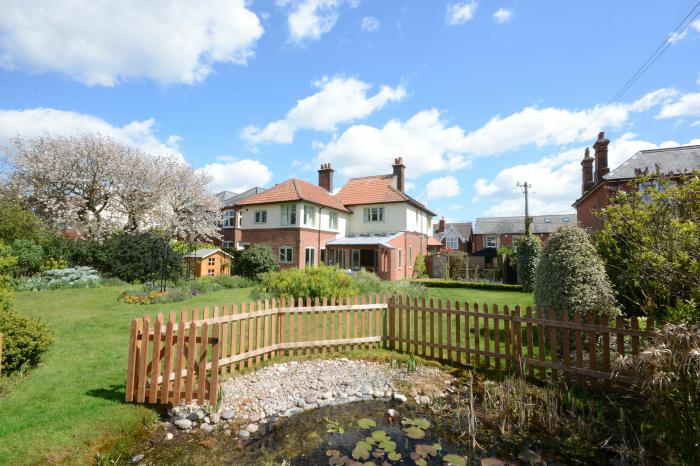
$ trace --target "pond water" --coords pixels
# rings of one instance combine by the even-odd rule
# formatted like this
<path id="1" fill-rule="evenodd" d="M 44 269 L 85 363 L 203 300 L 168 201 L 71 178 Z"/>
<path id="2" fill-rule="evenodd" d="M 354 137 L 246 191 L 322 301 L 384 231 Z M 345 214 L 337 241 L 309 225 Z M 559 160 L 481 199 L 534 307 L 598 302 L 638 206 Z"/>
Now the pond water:
<path id="1" fill-rule="evenodd" d="M 451 464 L 455 466 L 487 464 L 495 466 L 509 464 L 528 464 L 518 460 L 518 453 L 522 454 L 522 445 L 500 445 L 480 450 L 479 455 L 469 455 L 469 440 L 456 421 L 434 416 L 428 408 L 414 404 L 383 401 L 368 401 L 310 410 L 288 418 L 280 418 L 272 432 L 257 440 L 242 444 L 232 436 L 226 436 L 220 429 L 209 435 L 198 433 L 178 435 L 173 441 L 153 443 L 145 452 L 147 464 L 200 464 L 204 465 L 225 464 L 250 466 L 281 465 L 299 466 L 314 465 L 403 465 L 430 466 Z M 399 414 L 398 418 L 390 419 L 386 414 L 391 407 Z"/>

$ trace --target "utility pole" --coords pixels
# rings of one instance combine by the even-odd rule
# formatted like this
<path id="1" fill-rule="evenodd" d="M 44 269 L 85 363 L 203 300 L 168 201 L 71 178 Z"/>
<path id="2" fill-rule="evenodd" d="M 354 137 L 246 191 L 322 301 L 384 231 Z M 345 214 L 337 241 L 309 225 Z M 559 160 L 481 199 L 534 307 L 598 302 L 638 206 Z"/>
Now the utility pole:
<path id="1" fill-rule="evenodd" d="M 528 194 L 528 190 L 533 186 L 526 181 L 521 184 L 519 181 L 516 185 L 521 188 L 524 194 L 525 204 L 525 232 L 526 236 L 530 236 L 530 230 L 531 218 L 529 217 Z"/>

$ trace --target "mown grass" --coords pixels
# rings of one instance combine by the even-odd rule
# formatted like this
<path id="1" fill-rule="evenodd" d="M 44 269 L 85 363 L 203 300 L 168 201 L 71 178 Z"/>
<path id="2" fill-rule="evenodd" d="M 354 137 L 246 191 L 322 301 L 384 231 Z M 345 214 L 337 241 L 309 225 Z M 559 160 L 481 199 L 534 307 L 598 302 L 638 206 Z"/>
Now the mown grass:
<path id="1" fill-rule="evenodd" d="M 238 303 L 250 300 L 250 289 L 223 290 L 174 304 L 141 306 L 121 303 L 116 299 L 127 287 L 107 287 L 87 290 L 61 290 L 18 293 L 15 307 L 21 314 L 41 317 L 55 330 L 55 342 L 39 366 L 11 388 L 9 393 L 0 402 L 0 464 L 44 464 L 51 463 L 88 464 L 93 460 L 95 452 L 111 450 L 117 443 L 127 444 L 157 417 L 154 408 L 123 403 L 129 327 L 132 318 L 162 312 L 214 305 Z M 532 305 L 532 296 L 526 293 L 464 289 L 430 289 L 429 294 L 435 298 L 503 305 Z"/>

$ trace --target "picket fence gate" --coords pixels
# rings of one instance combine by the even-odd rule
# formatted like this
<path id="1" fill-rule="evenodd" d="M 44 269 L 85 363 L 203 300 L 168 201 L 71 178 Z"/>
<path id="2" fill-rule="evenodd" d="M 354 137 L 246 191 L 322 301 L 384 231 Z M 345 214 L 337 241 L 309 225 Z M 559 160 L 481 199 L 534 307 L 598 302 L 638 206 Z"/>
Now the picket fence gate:
<path id="1" fill-rule="evenodd" d="M 320 354 L 337 351 L 378 348 L 410 353 L 452 365 L 499 371 L 522 371 L 531 379 L 556 382 L 562 377 L 592 384 L 610 383 L 612 379 L 611 358 L 627 354 L 636 357 L 653 331 L 653 319 L 646 319 L 646 329 L 640 331 L 638 318 L 616 318 L 612 327 L 607 318 L 582 320 L 577 312 L 570 321 L 565 312 L 560 320 L 552 310 L 547 313 L 527 307 L 523 316 L 519 305 L 513 308 L 427 299 L 377 296 L 287 301 L 261 301 L 182 312 L 179 319 L 175 312 L 168 313 L 167 320 L 159 313 L 153 321 L 149 315 L 132 321 L 130 338 L 125 401 L 156 404 L 205 403 L 216 404 L 219 396 L 219 378 L 247 368 L 255 367 L 273 357 Z M 616 375 L 615 381 L 629 383 L 632 379 Z"/>

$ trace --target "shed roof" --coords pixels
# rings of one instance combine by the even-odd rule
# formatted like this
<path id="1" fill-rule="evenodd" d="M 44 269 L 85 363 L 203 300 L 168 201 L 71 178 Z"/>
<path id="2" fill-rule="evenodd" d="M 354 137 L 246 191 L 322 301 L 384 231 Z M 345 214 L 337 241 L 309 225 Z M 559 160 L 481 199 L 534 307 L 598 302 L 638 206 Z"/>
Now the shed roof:
<path id="1" fill-rule="evenodd" d="M 222 250 L 217 248 L 201 248 L 203 249 L 198 249 L 186 255 L 185 257 L 194 258 L 205 258 L 211 255 L 216 253 L 220 253 L 230 257 L 231 255 Z"/>

